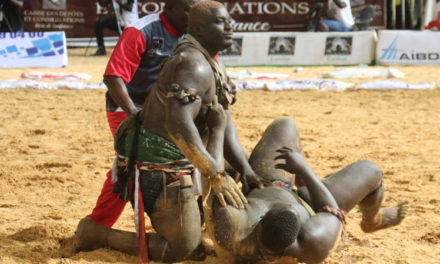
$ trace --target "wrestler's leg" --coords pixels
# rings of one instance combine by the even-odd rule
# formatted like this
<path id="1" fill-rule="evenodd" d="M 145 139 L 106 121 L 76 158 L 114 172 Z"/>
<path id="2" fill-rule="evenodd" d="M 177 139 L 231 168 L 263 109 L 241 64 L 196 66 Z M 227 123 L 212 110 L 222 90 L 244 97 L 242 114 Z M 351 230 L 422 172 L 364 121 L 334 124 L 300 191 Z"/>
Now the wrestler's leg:
<path id="1" fill-rule="evenodd" d="M 280 154 L 275 151 L 283 147 L 288 147 L 302 153 L 302 148 L 298 132 L 295 123 L 291 118 L 281 117 L 273 121 L 266 129 L 262 137 L 254 149 L 250 157 L 249 162 L 252 167 L 257 174 L 258 175 L 263 178 L 263 182 L 267 185 L 268 181 L 279 180 L 290 183 L 290 179 L 284 170 L 274 168 L 279 161 L 274 159 Z"/>
<path id="2" fill-rule="evenodd" d="M 186 259 L 201 243 L 201 233 L 200 214 L 199 209 L 192 187 L 181 188 L 178 186 L 176 187 L 167 187 L 156 200 L 155 208 L 153 212 L 150 216 L 153 227 L 157 233 L 148 234 L 148 241 L 149 255 L 152 260 L 162 262 L 177 262 Z"/>
<path id="3" fill-rule="evenodd" d="M 156 200 L 155 207 L 150 215 L 152 224 L 157 233 L 147 233 L 148 252 L 151 260 L 163 262 L 177 262 L 185 259 L 200 260 L 205 257 L 203 245 L 201 245 L 201 232 L 200 215 L 196 199 L 195 199 L 192 187 L 182 188 L 178 187 L 167 187 Z M 97 224 L 91 218 L 84 218 L 78 226 L 77 232 L 77 236 L 84 238 L 84 241 L 77 241 L 81 244 L 76 247 L 76 251 L 89 251 L 101 248 L 108 248 L 118 250 L 127 254 L 134 255 L 138 254 L 137 236 L 135 232 L 130 232 L 114 229 Z"/>
<path id="4" fill-rule="evenodd" d="M 365 160 L 361 160 L 353 163 L 325 178 L 323 182 L 333 195 L 340 208 L 348 212 L 358 204 L 363 215 L 363 219 L 361 225 L 362 229 L 366 232 L 372 232 L 384 228 L 396 225 L 400 223 L 406 215 L 409 205 L 405 202 L 389 208 L 381 208 L 384 195 L 383 179 L 381 169 L 375 163 Z M 303 187 L 298 190 L 300 196 L 307 201 L 310 201 L 307 189 Z"/>
<path id="5" fill-rule="evenodd" d="M 135 232 L 131 232 L 114 229 L 109 227 L 98 224 L 89 218 L 83 218 L 79 223 L 76 232 L 76 237 L 80 239 L 76 241 L 74 246 L 75 252 L 86 251 L 90 251 L 95 250 L 101 248 L 108 248 L 116 250 L 132 255 L 138 255 L 138 247 L 137 236 Z"/>

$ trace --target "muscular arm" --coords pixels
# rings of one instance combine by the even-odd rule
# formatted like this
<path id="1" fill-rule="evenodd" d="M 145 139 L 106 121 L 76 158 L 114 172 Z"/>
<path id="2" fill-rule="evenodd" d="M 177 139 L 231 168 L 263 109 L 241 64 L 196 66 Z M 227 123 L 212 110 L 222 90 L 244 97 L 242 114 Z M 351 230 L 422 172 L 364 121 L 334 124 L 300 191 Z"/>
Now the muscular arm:
<path id="1" fill-rule="evenodd" d="M 140 109 L 137 108 L 132 100 L 129 96 L 127 88 L 122 78 L 114 76 L 104 76 L 104 82 L 106 85 L 109 91 L 112 98 L 115 102 L 117 104 L 129 115 L 134 114 L 136 114 Z"/>
<path id="2" fill-rule="evenodd" d="M 214 99 L 214 93 L 208 94 L 212 80 L 210 80 L 211 75 L 211 70 L 205 65 L 198 65 L 197 61 L 203 59 L 192 52 L 188 52 L 177 56 L 171 57 L 163 67 L 159 80 L 159 84 L 164 93 L 176 93 L 176 96 L 172 96 L 167 98 L 165 103 L 166 107 L 165 122 L 165 127 L 170 137 L 192 164 L 199 169 L 203 176 L 211 176 L 216 174 L 221 168 L 220 164 L 211 156 L 205 147 L 194 120 L 198 116 L 203 103 L 210 104 Z M 182 99 L 178 98 L 179 91 L 185 92 L 193 89 L 196 93 L 196 100 L 192 102 L 186 102 Z"/>
<path id="3" fill-rule="evenodd" d="M 207 115 L 207 123 L 209 131 L 209 137 L 207 143 L 207 150 L 217 162 L 221 164 L 222 168 L 224 169 L 223 153 L 223 149 L 225 133 L 225 128 L 227 120 L 227 116 L 221 105 L 215 100 L 214 104 L 209 108 Z"/>
<path id="4" fill-rule="evenodd" d="M 214 159 L 209 153 L 203 144 L 202 140 L 193 120 L 197 114 L 200 108 L 200 99 L 194 102 L 187 104 L 182 104 L 182 102 L 174 98 L 168 99 L 167 108 L 166 128 L 173 141 L 177 145 L 184 155 L 194 166 L 198 168 L 203 176 L 211 176 L 217 174 L 218 171 L 222 169 L 221 164 Z"/>
<path id="5" fill-rule="evenodd" d="M 319 210 L 326 206 L 329 206 L 333 208 L 338 209 L 339 208 L 337 203 L 333 196 L 327 188 L 315 174 L 312 168 L 304 160 L 304 164 L 298 172 L 297 174 L 303 181 L 309 192 L 312 201 L 312 205 L 315 210 Z"/>
<path id="6" fill-rule="evenodd" d="M 224 197 L 235 207 L 239 208 L 243 208 L 243 203 L 247 202 L 245 198 L 233 180 L 228 177 L 224 177 L 223 170 L 223 159 L 221 154 L 223 142 L 223 137 L 220 130 L 210 136 L 208 147 L 216 158 L 215 159 L 204 145 L 194 120 L 199 116 L 202 103 L 206 107 L 216 102 L 214 77 L 210 66 L 200 54 L 193 51 L 176 55 L 168 60 L 163 69 L 158 83 L 167 96 L 166 103 L 165 126 L 168 134 L 173 141 L 179 148 L 188 160 L 198 168 L 204 177 L 210 181 L 213 191 L 219 199 L 220 203 L 225 207 L 226 203 Z M 184 95 L 192 91 L 196 94 L 196 100 L 192 100 Z M 204 127 L 209 123 L 208 121 L 202 122 L 199 117 L 198 126 Z M 220 140 L 219 142 L 211 140 Z M 160 78 L 167 76 L 168 78 Z M 181 98 L 183 96 L 185 100 Z"/>
<path id="7" fill-rule="evenodd" d="M 246 152 L 243 148 L 239 142 L 234 123 L 233 123 L 231 115 L 229 110 L 226 110 L 227 120 L 227 124 L 225 132 L 225 140 L 224 144 L 225 154 L 225 158 L 231 165 L 235 169 L 240 172 L 247 168 L 251 169 L 246 156 Z"/>
<path id="8" fill-rule="evenodd" d="M 205 179 L 201 181 L 208 182 L 210 180 L 213 193 L 217 196 L 222 206 L 226 206 L 225 197 L 235 208 L 244 208 L 243 203 L 247 202 L 245 197 L 241 192 L 236 184 L 231 177 L 226 176 L 222 173 L 223 169 L 222 147 L 222 133 L 214 133 L 209 140 L 221 140 L 220 142 L 212 142 L 208 144 L 208 148 L 214 153 L 214 158 L 204 146 L 198 131 L 193 121 L 200 108 L 200 101 L 199 99 L 189 104 L 183 105 L 182 102 L 174 98 L 170 98 L 168 101 L 166 125 L 169 134 L 174 142 L 182 152 L 186 158 L 198 168 Z M 204 189 L 203 196 L 208 195 L 209 191 Z"/>
<path id="9" fill-rule="evenodd" d="M 303 156 L 298 152 L 285 148 L 278 150 L 281 154 L 277 159 L 285 159 L 286 163 L 284 164 L 277 164 L 276 167 L 287 171 L 295 174 L 302 179 L 304 183 L 310 194 L 311 204 L 312 208 L 316 211 L 320 210 L 327 206 L 337 209 L 339 208 L 337 203 L 333 196 L 324 184 L 320 180 L 315 174 L 313 170 L 309 164 L 305 160 Z"/>
<path id="10" fill-rule="evenodd" d="M 235 126 L 232 120 L 232 117 L 229 110 L 226 110 L 227 119 L 227 123 L 225 133 L 224 152 L 225 158 L 231 165 L 234 169 L 240 173 L 243 178 L 245 188 L 247 188 L 247 179 L 251 183 L 257 184 L 260 188 L 263 186 L 261 182 L 249 164 L 248 159 L 246 152 L 239 142 Z"/>

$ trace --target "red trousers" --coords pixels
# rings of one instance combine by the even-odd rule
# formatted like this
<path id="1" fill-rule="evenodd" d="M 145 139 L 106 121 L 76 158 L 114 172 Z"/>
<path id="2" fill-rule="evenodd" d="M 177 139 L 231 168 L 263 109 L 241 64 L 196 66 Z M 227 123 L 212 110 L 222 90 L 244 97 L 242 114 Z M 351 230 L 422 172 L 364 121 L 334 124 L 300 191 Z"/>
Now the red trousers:
<path id="1" fill-rule="evenodd" d="M 106 175 L 107 177 L 104 183 L 100 194 L 97 200 L 96 205 L 91 214 L 87 216 L 93 220 L 98 224 L 109 227 L 112 227 L 117 220 L 120 216 L 125 208 L 126 202 L 122 201 L 118 198 L 118 194 L 113 193 L 113 189 L 114 185 L 111 180 L 112 180 L 112 170 L 109 170 Z M 114 136 L 119 125 L 123 120 L 127 118 L 127 114 L 124 112 L 107 112 L 107 118 L 111 131 Z"/>

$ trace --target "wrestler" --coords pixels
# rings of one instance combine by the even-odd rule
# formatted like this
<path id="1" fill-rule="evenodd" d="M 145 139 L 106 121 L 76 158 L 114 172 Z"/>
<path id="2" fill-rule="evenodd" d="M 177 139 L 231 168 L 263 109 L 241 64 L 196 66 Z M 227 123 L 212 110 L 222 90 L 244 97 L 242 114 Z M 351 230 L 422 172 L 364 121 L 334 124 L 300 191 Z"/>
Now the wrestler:
<path id="1" fill-rule="evenodd" d="M 382 171 L 376 164 L 366 160 L 355 162 L 332 174 L 320 181 L 303 157 L 299 136 L 294 122 L 287 118 L 279 118 L 268 127 L 250 157 L 250 164 L 266 185 L 265 189 L 254 189 L 246 196 L 248 200 L 244 210 L 238 210 L 231 206 L 222 207 L 216 198 L 206 193 L 208 204 L 205 208 L 205 222 L 210 236 L 214 241 L 217 254 L 228 263 L 256 263 L 261 260 L 272 260 L 283 257 L 291 257 L 306 263 L 319 263 L 327 257 L 332 249 L 336 247 L 345 223 L 345 214 L 357 205 L 362 213 L 361 229 L 368 233 L 400 224 L 406 215 L 409 207 L 406 201 L 392 207 L 381 208 L 384 195 Z M 295 190 L 289 185 L 294 181 L 293 177 L 300 177 L 305 185 Z M 295 175 L 289 178 L 286 171 Z"/>
<path id="2" fill-rule="evenodd" d="M 185 39 L 178 43 L 173 55 L 165 62 L 157 80 L 149 94 L 139 115 L 132 115 L 121 124 L 115 136 L 115 149 L 118 155 L 117 167 L 118 179 L 115 186 L 122 200 L 134 200 L 136 209 L 136 187 L 132 188 L 133 176 L 131 172 L 134 164 L 139 172 L 139 180 L 134 180 L 134 185 L 138 184 L 142 192 L 139 206 L 144 205 L 147 213 L 156 232 L 147 234 L 149 259 L 162 262 L 175 262 L 190 258 L 192 253 L 201 242 L 200 214 L 192 186 L 191 176 L 197 167 L 205 181 L 209 182 L 209 188 L 224 207 L 229 202 L 234 208 L 241 209 L 247 201 L 234 180 L 225 173 L 223 161 L 223 148 L 225 158 L 245 178 L 258 185 L 260 182 L 251 167 L 238 140 L 228 107 L 234 101 L 232 91 L 224 69 L 215 58 L 218 52 L 230 46 L 232 42 L 232 32 L 231 19 L 226 9 L 221 3 L 213 1 L 202 1 L 195 4 L 189 12 L 188 27 L 188 34 Z M 82 234 L 90 248 L 105 246 L 118 249 L 121 243 L 114 247 L 111 234 L 103 241 L 99 234 L 109 234 L 111 229 L 96 225 L 85 219 L 89 223 L 79 226 L 77 232 Z M 211 122 L 209 113 L 220 108 L 224 116 L 223 126 L 209 125 L 216 128 L 215 133 L 209 133 L 208 126 Z M 213 149 L 221 151 L 221 159 L 215 158 L 211 153 Z M 92 230 L 98 235 L 86 236 Z M 98 227 L 102 232 L 96 231 Z"/>
<path id="3" fill-rule="evenodd" d="M 142 105 L 158 76 L 162 64 L 172 53 L 179 40 L 186 32 L 188 11 L 193 4 L 200 0 L 166 0 L 163 8 L 163 12 L 151 14 L 143 17 L 131 26 L 125 28 L 107 64 L 103 81 L 108 89 L 105 96 L 107 120 L 113 137 L 118 127 L 123 120 L 141 110 Z M 98 224 L 103 226 L 112 227 L 124 210 L 126 202 L 119 199 L 117 194 L 113 193 L 114 185 L 112 181 L 112 169 L 106 173 L 106 178 L 97 199 L 96 204 L 91 213 L 86 216 Z M 80 251 L 90 246 L 80 246 Z"/>

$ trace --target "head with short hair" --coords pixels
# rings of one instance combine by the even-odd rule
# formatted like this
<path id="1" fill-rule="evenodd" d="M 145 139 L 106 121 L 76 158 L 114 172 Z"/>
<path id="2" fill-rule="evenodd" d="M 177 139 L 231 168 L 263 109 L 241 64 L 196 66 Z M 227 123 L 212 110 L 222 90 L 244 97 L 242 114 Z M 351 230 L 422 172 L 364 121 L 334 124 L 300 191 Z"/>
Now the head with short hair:
<path id="1" fill-rule="evenodd" d="M 165 0 L 164 13 L 166 19 L 175 30 L 181 35 L 187 32 L 188 18 L 189 11 L 193 5 L 204 0 Z"/>
<path id="2" fill-rule="evenodd" d="M 224 8 L 224 6 L 222 3 L 215 1 L 201 1 L 192 6 L 188 16 L 188 28 L 192 28 L 198 26 L 202 26 L 205 22 L 207 16 L 211 15 L 211 9 Z"/>
<path id="3" fill-rule="evenodd" d="M 232 20 L 228 12 L 222 3 L 215 1 L 211 1 L 202 1 L 194 4 L 189 13 L 188 20 L 188 33 L 195 37 L 202 45 L 206 50 L 214 52 L 218 52 L 229 47 L 232 43 L 232 27 L 231 22 Z"/>
<path id="4" fill-rule="evenodd" d="M 261 221 L 261 226 L 260 241 L 266 252 L 282 253 L 284 249 L 291 245 L 296 239 L 298 235 L 299 231 L 299 220 L 296 214 L 292 211 L 286 208 L 281 208 L 279 209 L 272 209 L 268 211 Z"/>

